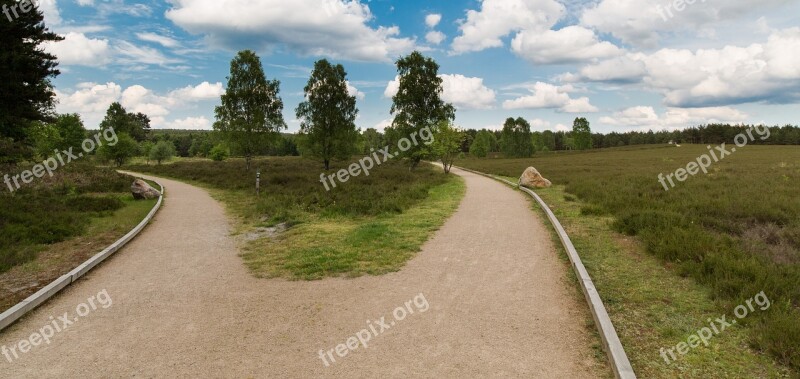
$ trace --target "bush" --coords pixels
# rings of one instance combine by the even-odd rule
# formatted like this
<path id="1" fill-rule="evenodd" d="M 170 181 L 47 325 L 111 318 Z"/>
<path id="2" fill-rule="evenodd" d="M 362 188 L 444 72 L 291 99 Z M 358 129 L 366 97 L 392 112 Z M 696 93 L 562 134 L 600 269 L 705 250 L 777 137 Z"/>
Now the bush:
<path id="1" fill-rule="evenodd" d="M 154 146 L 152 148 L 150 152 L 150 159 L 157 162 L 160 165 L 164 161 L 168 161 L 176 155 L 176 151 L 175 147 L 173 143 L 168 141 L 160 141 Z"/>
<path id="2" fill-rule="evenodd" d="M 217 162 L 221 162 L 226 160 L 231 155 L 228 149 L 222 145 L 217 145 L 210 151 L 209 155 L 212 160 Z"/>

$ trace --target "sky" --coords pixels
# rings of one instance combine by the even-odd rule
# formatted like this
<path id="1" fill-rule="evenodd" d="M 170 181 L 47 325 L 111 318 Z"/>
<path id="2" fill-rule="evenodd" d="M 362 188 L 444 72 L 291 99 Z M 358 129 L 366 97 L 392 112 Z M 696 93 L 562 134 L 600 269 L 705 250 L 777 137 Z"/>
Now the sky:
<path id="1" fill-rule="evenodd" d="M 120 102 L 130 111 L 149 114 L 154 129 L 211 129 L 232 59 L 239 50 L 252 49 L 260 56 L 268 79 L 278 79 L 289 133 L 300 129 L 295 113 L 314 62 L 323 58 L 343 64 L 348 73 L 349 88 L 359 104 L 358 127 L 383 129 L 392 123 L 391 98 L 397 89 L 395 60 L 417 49 L 440 64 L 444 99 L 457 107 L 456 124 L 464 129 L 499 129 L 507 117 L 525 117 L 535 130 L 569 130 L 575 117 L 587 117 L 595 132 L 674 129 L 715 122 L 732 123 L 797 124 L 800 117 L 800 0 L 352 0 L 38 0 L 48 28 L 66 37 L 64 41 L 46 44 L 45 49 L 58 57 L 62 74 L 54 80 L 60 113 L 80 113 L 88 129 L 97 128 L 111 102 Z"/>

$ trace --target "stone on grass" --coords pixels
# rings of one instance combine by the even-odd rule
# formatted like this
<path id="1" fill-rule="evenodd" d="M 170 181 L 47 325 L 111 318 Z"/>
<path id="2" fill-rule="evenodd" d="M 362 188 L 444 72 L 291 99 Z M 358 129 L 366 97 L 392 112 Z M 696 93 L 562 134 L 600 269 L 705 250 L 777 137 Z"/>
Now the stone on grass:
<path id="1" fill-rule="evenodd" d="M 546 188 L 551 187 L 552 183 L 541 175 L 536 168 L 532 167 L 528 167 L 522 175 L 519 180 L 519 186 L 525 187 L 533 189 L 540 188 Z"/>
<path id="2" fill-rule="evenodd" d="M 147 183 L 140 179 L 136 179 L 131 187 L 131 191 L 135 200 L 145 200 L 156 199 L 161 196 L 160 192 L 152 187 Z"/>

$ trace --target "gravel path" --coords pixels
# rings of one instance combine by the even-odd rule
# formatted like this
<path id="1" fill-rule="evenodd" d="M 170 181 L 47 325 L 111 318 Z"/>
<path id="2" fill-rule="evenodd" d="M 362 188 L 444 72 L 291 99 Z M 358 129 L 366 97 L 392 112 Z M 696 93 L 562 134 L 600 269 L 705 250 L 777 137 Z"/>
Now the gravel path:
<path id="1" fill-rule="evenodd" d="M 530 208 L 530 202 L 521 194 L 487 178 L 456 170 L 467 181 L 467 195 L 456 213 L 402 271 L 382 276 L 302 282 L 255 279 L 247 272 L 238 255 L 223 208 L 203 190 L 176 181 L 159 179 L 169 189 L 165 205 L 151 225 L 134 241 L 106 263 L 0 335 L 0 345 L 11 346 L 52 322 L 66 313 L 74 320 L 78 306 L 105 289 L 114 303 L 108 308 L 99 307 L 40 345 L 11 362 L 0 355 L 1 377 L 183 377 L 247 378 L 284 377 L 522 377 L 575 378 L 609 376 L 604 366 L 596 363 L 591 345 L 594 340 L 586 324 L 588 312 L 566 278 L 568 266 L 558 259 L 546 227 Z M 356 334 L 371 335 L 366 349 L 360 346 L 343 357 L 337 356 L 336 345 L 355 342 Z M 409 313 L 403 320 L 394 318 Z"/>

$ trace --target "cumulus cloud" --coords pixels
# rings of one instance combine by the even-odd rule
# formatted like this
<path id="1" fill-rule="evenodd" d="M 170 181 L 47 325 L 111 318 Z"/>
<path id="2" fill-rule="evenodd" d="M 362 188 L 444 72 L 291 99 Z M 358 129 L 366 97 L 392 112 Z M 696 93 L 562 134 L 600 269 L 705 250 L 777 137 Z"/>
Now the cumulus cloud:
<path id="1" fill-rule="evenodd" d="M 718 0 L 696 1 L 692 4 L 684 3 L 685 7 L 682 11 L 676 11 L 671 2 L 660 0 L 602 0 L 585 10 L 581 17 L 581 24 L 612 35 L 629 44 L 652 47 L 656 45 L 663 35 L 688 30 L 695 31 L 713 27 L 717 22 L 735 20 L 755 9 L 766 9 L 786 4 L 787 0 Z"/>
<path id="2" fill-rule="evenodd" d="M 198 102 L 216 99 L 224 92 L 221 83 L 212 84 L 204 82 L 196 86 L 189 86 L 171 91 L 163 95 L 140 85 L 133 85 L 124 89 L 118 84 L 111 82 L 105 84 L 89 83 L 78 84 L 73 91 L 55 90 L 58 101 L 56 110 L 60 113 L 77 113 L 82 116 L 88 128 L 96 128 L 103 119 L 108 108 L 113 102 L 119 102 L 130 112 L 140 112 L 150 116 L 152 127 L 161 127 L 168 126 L 164 119 L 177 110 L 184 109 Z M 199 126 L 199 120 L 190 120 L 184 119 L 185 124 L 194 121 Z"/>
<path id="3" fill-rule="evenodd" d="M 459 74 L 453 75 L 442 74 L 438 76 L 443 79 L 442 86 L 443 91 L 441 97 L 443 101 L 453 104 L 456 108 L 465 110 L 480 109 L 489 109 L 493 108 L 496 102 L 496 92 L 484 85 L 483 79 L 475 77 L 467 77 Z M 384 92 L 384 97 L 390 98 L 397 94 L 399 90 L 399 77 L 397 77 L 388 83 Z"/>
<path id="4" fill-rule="evenodd" d="M 442 14 L 428 14 L 425 19 L 426 25 L 430 28 L 435 28 L 440 22 L 442 18 Z"/>
<path id="5" fill-rule="evenodd" d="M 225 91 L 221 82 L 219 82 L 212 84 L 208 82 L 204 82 L 196 86 L 188 86 L 181 89 L 172 91 L 169 97 L 175 99 L 178 101 L 198 101 L 215 99 L 219 99 Z"/>
<path id="6" fill-rule="evenodd" d="M 437 31 L 431 31 L 426 34 L 426 41 L 434 45 L 438 45 L 442 43 L 446 38 L 446 36 L 444 33 Z"/>
<path id="7" fill-rule="evenodd" d="M 600 118 L 599 122 L 606 125 L 633 128 L 642 130 L 655 129 L 680 129 L 701 124 L 716 123 L 727 123 L 731 124 L 744 123 L 748 120 L 749 115 L 736 109 L 728 107 L 684 108 L 668 108 L 663 115 L 658 115 L 654 108 L 649 106 L 635 106 L 615 113 L 611 116 Z"/>
<path id="8" fill-rule="evenodd" d="M 765 43 L 756 43 L 745 47 L 728 46 L 718 49 L 701 49 L 693 51 L 686 49 L 661 49 L 650 54 L 636 53 L 583 67 L 578 74 L 566 74 L 559 77 L 562 81 L 573 82 L 580 81 L 641 82 L 645 88 L 663 94 L 665 105 L 675 107 L 710 107 L 755 102 L 778 103 L 794 103 L 800 100 L 800 63 L 795 56 L 795 52 L 800 50 L 800 27 L 773 32 Z"/>
<path id="9" fill-rule="evenodd" d="M 524 30 L 517 34 L 511 44 L 512 50 L 518 55 L 534 63 L 541 64 L 559 64 L 586 61 L 617 56 L 622 54 L 622 50 L 610 42 L 600 41 L 593 31 L 579 26 L 569 26 L 559 30 L 535 31 Z"/>
<path id="10" fill-rule="evenodd" d="M 598 112 L 598 108 L 592 105 L 588 97 L 572 98 L 569 93 L 576 91 L 571 85 L 563 86 L 556 86 L 548 83 L 538 82 L 528 87 L 530 95 L 520 97 L 512 100 L 508 100 L 503 103 L 503 108 L 508 110 L 519 109 L 556 109 L 561 112 L 570 113 L 587 113 Z"/>
<path id="11" fill-rule="evenodd" d="M 64 41 L 52 42 L 45 42 L 43 45 L 46 51 L 57 56 L 60 64 L 65 65 L 101 66 L 109 63 L 113 52 L 109 45 L 108 40 L 102 39 L 94 39 L 86 37 L 83 33 L 70 32 L 64 35 Z"/>
<path id="12" fill-rule="evenodd" d="M 303 55 L 312 56 L 327 56 L 332 58 L 362 61 L 390 61 L 398 55 L 414 50 L 416 43 L 414 39 L 399 37 L 400 31 L 396 26 L 374 28 L 368 25 L 374 18 L 368 6 L 359 1 L 325 0 L 321 6 L 319 0 L 264 0 L 256 2 L 249 0 L 173 0 L 171 9 L 166 12 L 166 17 L 180 27 L 191 33 L 204 35 L 209 43 L 218 47 L 231 49 L 256 47 L 265 50 L 284 48 Z"/>
<path id="13" fill-rule="evenodd" d="M 350 96 L 354 96 L 359 100 L 364 100 L 366 96 L 367 95 L 354 86 L 348 81 L 346 82 L 348 93 Z"/>
<path id="14" fill-rule="evenodd" d="M 460 29 L 461 35 L 455 38 L 452 45 L 452 54 L 459 54 L 504 46 L 502 39 L 515 31 L 527 30 L 533 33 L 549 30 L 565 12 L 565 7 L 555 0 L 482 0 L 480 11 L 472 10 L 467 11 L 466 19 L 461 21 Z"/>

